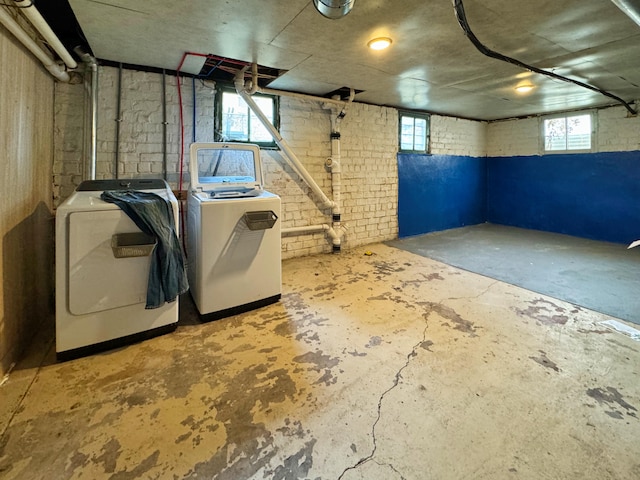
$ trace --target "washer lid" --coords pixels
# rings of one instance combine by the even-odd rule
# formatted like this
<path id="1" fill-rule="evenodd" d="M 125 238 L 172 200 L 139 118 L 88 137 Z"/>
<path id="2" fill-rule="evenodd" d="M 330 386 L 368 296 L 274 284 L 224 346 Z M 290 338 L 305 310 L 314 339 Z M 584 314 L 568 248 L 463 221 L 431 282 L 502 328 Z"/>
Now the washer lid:
<path id="1" fill-rule="evenodd" d="M 252 144 L 230 143 L 215 142 L 217 143 L 193 143 L 190 147 L 190 167 L 191 189 L 207 193 L 213 198 L 255 196 L 261 194 L 263 184 L 260 151 L 259 146 Z"/>

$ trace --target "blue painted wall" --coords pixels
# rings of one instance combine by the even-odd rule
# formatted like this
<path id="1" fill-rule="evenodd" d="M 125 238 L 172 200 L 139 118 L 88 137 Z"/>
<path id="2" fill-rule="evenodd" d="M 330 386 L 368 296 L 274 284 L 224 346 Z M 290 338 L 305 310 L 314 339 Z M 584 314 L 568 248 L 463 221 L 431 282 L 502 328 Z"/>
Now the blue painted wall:
<path id="1" fill-rule="evenodd" d="M 616 152 L 516 157 L 491 157 L 487 159 L 487 200 L 486 221 L 493 223 L 566 234 L 587 238 L 622 243 L 627 243 L 640 238 L 640 151 L 630 152 Z"/>
<path id="2" fill-rule="evenodd" d="M 406 154 L 398 154 L 398 167 L 399 185 L 398 212 L 399 238 L 480 223 L 485 223 L 486 179 L 486 158 L 461 156 Z"/>

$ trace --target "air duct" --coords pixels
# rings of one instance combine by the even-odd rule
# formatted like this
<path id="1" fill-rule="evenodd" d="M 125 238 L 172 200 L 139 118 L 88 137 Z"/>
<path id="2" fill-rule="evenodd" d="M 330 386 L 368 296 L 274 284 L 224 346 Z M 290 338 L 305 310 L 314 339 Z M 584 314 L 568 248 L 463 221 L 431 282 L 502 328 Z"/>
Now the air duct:
<path id="1" fill-rule="evenodd" d="M 640 0 L 612 0 L 613 3 L 638 25 L 640 26 Z"/>
<path id="2" fill-rule="evenodd" d="M 313 0 L 314 5 L 318 12 L 329 19 L 336 19 L 341 18 L 348 14 L 353 7 L 355 0 Z"/>

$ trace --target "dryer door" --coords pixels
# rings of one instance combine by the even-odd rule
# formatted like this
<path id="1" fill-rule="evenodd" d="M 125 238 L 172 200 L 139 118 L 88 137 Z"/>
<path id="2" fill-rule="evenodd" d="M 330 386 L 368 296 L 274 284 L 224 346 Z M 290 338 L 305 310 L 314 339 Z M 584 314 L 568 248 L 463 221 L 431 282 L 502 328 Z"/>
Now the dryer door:
<path id="1" fill-rule="evenodd" d="M 146 294 L 151 256 L 116 258 L 112 245 L 112 238 L 115 234 L 140 231 L 127 215 L 119 209 L 110 210 L 71 212 L 68 217 L 68 249 L 68 292 L 69 311 L 75 315 L 82 315 L 140 303 L 143 310 L 146 302 Z"/>

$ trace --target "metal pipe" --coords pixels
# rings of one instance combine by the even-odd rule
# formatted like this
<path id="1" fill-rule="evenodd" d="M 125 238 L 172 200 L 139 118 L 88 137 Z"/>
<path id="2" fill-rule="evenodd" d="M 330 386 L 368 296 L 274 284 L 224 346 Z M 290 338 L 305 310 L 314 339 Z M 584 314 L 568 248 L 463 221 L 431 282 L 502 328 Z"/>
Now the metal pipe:
<path id="1" fill-rule="evenodd" d="M 612 0 L 612 2 L 630 18 L 638 25 L 640 26 L 640 0 Z"/>
<path id="2" fill-rule="evenodd" d="M 92 180 L 96 179 L 97 149 L 97 134 L 98 112 L 98 65 L 96 59 L 80 47 L 76 47 L 74 50 L 91 71 L 91 102 L 90 143 L 90 155 L 88 169 L 87 179 Z"/>
<path id="3" fill-rule="evenodd" d="M 115 169 L 114 178 L 119 179 L 119 148 L 121 125 L 122 121 L 121 112 L 122 82 L 122 63 L 119 63 L 118 77 L 117 88 L 117 110 L 116 114 L 115 151 Z"/>
<path id="4" fill-rule="evenodd" d="M 195 143 L 196 141 L 196 92 L 195 77 L 192 77 L 192 100 L 193 104 L 192 113 L 192 119 L 193 123 L 192 130 L 192 142 Z"/>
<path id="5" fill-rule="evenodd" d="M 307 171 L 287 143 L 251 97 L 244 89 L 244 77 L 245 67 L 236 74 L 234 83 L 237 92 L 247 104 L 265 127 L 269 131 L 276 143 L 286 155 L 284 157 L 290 165 L 301 177 L 314 193 L 320 200 L 323 206 L 333 208 L 336 204 L 330 200 Z"/>
<path id="6" fill-rule="evenodd" d="M 70 77 L 63 67 L 54 61 L 47 52 L 44 51 L 20 26 L 11 15 L 7 12 L 5 8 L 0 8 L 0 23 L 20 41 L 43 65 L 57 80 L 64 82 L 69 82 Z"/>
<path id="7" fill-rule="evenodd" d="M 33 0 L 29 0 L 29 5 L 22 5 L 27 0 L 14 0 L 14 3 L 21 8 L 21 12 L 25 15 L 30 22 L 42 36 L 46 42 L 56 53 L 69 69 L 74 69 L 78 67 L 77 62 L 75 61 L 45 20 L 35 6 Z"/>
<path id="8" fill-rule="evenodd" d="M 164 180 L 167 180 L 167 121 L 166 88 L 166 77 L 165 68 L 162 71 L 162 134 L 163 138 L 162 147 L 162 171 Z"/>

